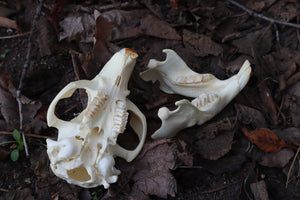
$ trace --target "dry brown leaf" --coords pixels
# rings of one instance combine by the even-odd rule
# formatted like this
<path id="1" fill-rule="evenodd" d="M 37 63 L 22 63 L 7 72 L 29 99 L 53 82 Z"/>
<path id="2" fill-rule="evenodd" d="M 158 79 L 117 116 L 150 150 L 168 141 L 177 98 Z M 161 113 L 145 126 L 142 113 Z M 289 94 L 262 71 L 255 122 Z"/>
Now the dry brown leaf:
<path id="1" fill-rule="evenodd" d="M 233 130 L 234 126 L 230 121 L 229 119 L 223 119 L 221 121 L 203 126 L 200 131 L 195 134 L 194 139 L 194 144 L 193 146 L 197 153 L 198 153 L 204 158 L 212 160 L 216 160 L 223 156 L 229 152 L 231 148 L 234 134 L 235 133 Z"/>
<path id="2" fill-rule="evenodd" d="M 177 33 L 175 29 L 170 26 L 167 22 L 163 21 L 158 18 L 153 16 L 154 15 L 148 15 L 143 18 L 140 20 L 141 25 L 140 29 L 147 35 L 165 39 L 174 40 L 180 40 L 181 38 Z"/>
<path id="3" fill-rule="evenodd" d="M 235 104 L 235 108 L 237 112 L 237 117 L 239 122 L 246 125 L 251 125 L 257 128 L 267 127 L 267 124 L 263 115 L 260 111 L 250 107 L 239 104 Z"/>
<path id="4" fill-rule="evenodd" d="M 60 41 L 66 39 L 69 41 L 76 40 L 80 42 L 86 43 L 93 42 L 93 37 L 95 24 L 95 20 L 93 16 L 88 14 L 84 14 L 78 15 L 79 14 L 76 14 L 65 17 L 59 24 L 61 28 L 62 27 L 64 32 L 60 32 L 60 36 L 59 39 Z"/>
<path id="5" fill-rule="evenodd" d="M 42 57 L 51 55 L 52 54 L 54 50 L 54 46 L 57 42 L 55 31 L 46 17 L 44 17 L 39 20 L 38 20 L 36 25 L 37 27 L 38 34 L 38 38 L 40 54 Z"/>
<path id="6" fill-rule="evenodd" d="M 254 50 L 257 55 L 258 56 L 262 56 L 269 52 L 271 49 L 273 45 L 273 37 L 274 39 L 273 33 L 270 27 L 266 27 L 257 31 L 249 33 L 246 36 L 239 39 L 233 41 L 232 44 L 238 48 L 238 52 L 243 54 L 252 55 Z M 263 44 L 265 45 L 260 45 Z"/>
<path id="7" fill-rule="evenodd" d="M 205 35 L 201 34 L 194 33 L 187 30 L 183 30 L 183 41 L 186 46 L 191 49 L 195 56 L 205 56 L 212 55 L 217 56 L 223 53 L 223 49 L 220 45 L 216 43 L 209 37 Z"/>
<path id="8" fill-rule="evenodd" d="M 275 125 L 278 123 L 278 119 L 277 114 L 276 105 L 273 99 L 272 94 L 268 86 L 266 81 L 265 80 L 259 84 L 259 93 L 261 98 L 262 104 L 263 107 L 266 113 L 268 113 L 268 116 L 271 120 L 272 124 L 276 124 Z"/>
<path id="9" fill-rule="evenodd" d="M 260 149 L 266 152 L 277 152 L 284 148 L 292 148 L 297 150 L 297 147 L 292 146 L 285 143 L 285 141 L 277 137 L 277 135 L 269 129 L 265 128 L 255 129 L 257 130 L 251 131 L 249 132 L 245 127 L 241 125 L 241 129 L 245 136 L 254 144 Z"/>
<path id="10" fill-rule="evenodd" d="M 179 6 L 178 3 L 179 5 L 179 0 L 169 0 L 173 8 L 173 9 L 178 10 Z"/>
<path id="11" fill-rule="evenodd" d="M 292 158 L 294 154 L 293 150 L 289 149 L 282 149 L 281 151 L 277 152 L 273 152 L 267 153 L 264 155 L 262 157 L 259 163 L 260 165 L 268 167 L 277 167 L 282 168 L 287 165 L 287 164 L 291 158 Z"/>
<path id="12" fill-rule="evenodd" d="M 33 193 L 31 189 L 27 187 L 27 188 L 20 189 L 14 190 L 9 190 L 9 192 L 8 192 L 3 195 L 5 200 L 34 200 L 34 196 L 33 198 L 32 193 Z"/>
<path id="13" fill-rule="evenodd" d="M 167 198 L 167 195 L 170 195 L 174 197 L 177 191 L 177 186 L 176 181 L 170 171 L 172 169 L 174 169 L 176 159 L 175 155 L 176 147 L 174 144 L 170 146 L 167 142 L 153 147 L 153 148 L 142 154 L 135 162 L 134 160 L 134 165 L 137 171 L 133 178 L 134 184 L 132 190 L 133 195 L 137 191 L 141 191 L 147 195 L 155 195 L 162 198 Z"/>
<path id="14" fill-rule="evenodd" d="M 7 73 L 5 73 L 0 76 L 0 110 L 7 124 L 8 130 L 12 130 L 19 126 L 19 111 L 17 102 L 15 97 L 15 93 L 16 89 L 11 82 Z M 21 96 L 21 100 L 23 104 L 23 108 L 22 112 L 24 117 L 23 122 L 25 125 L 24 131 L 28 131 L 33 129 L 39 132 L 41 128 L 45 127 L 45 123 L 39 119 L 35 118 L 36 114 L 41 107 L 42 103 L 38 101 L 33 101 L 22 95 Z"/>
<path id="15" fill-rule="evenodd" d="M 276 129 L 272 130 L 278 137 L 284 140 L 289 143 L 293 144 L 297 146 L 300 146 L 300 128 L 294 127 L 288 127 L 290 128 L 282 129 Z"/>
<path id="16" fill-rule="evenodd" d="M 93 53 L 98 66 L 104 66 L 104 65 L 110 58 L 113 54 L 114 53 L 110 51 L 110 47 L 109 40 L 111 39 L 112 31 L 114 27 L 113 23 L 109 21 L 101 15 L 97 17 L 96 22 L 95 33 L 94 38 L 95 36 L 96 41 L 93 48 Z M 88 68 L 84 69 L 83 67 L 83 69 L 88 77 L 89 76 L 88 72 Z M 96 71 L 94 70 L 89 70 L 92 71 Z"/>
<path id="17" fill-rule="evenodd" d="M 168 195 L 174 197 L 177 191 L 177 184 L 175 179 L 171 172 L 178 164 L 191 165 L 193 162 L 193 157 L 185 152 L 185 148 L 186 144 L 182 141 L 177 142 L 173 140 L 169 139 L 163 139 L 161 140 L 155 140 L 150 142 L 146 142 L 141 153 L 139 155 L 132 163 L 122 163 L 121 161 L 117 162 L 117 168 L 121 170 L 120 180 L 123 184 L 128 182 L 132 183 L 131 187 L 131 191 L 128 195 L 133 199 L 148 199 L 147 195 L 153 195 L 157 196 L 161 198 L 167 198 Z M 119 185 L 119 188 L 124 188 L 124 185 Z"/>
<path id="18" fill-rule="evenodd" d="M 289 113 L 289 115 L 287 119 L 288 120 L 290 125 L 295 127 L 299 127 L 300 125 L 300 107 L 298 102 L 300 101 L 300 98 L 295 95 L 286 94 L 285 100 L 284 101 L 283 110 L 288 113 Z M 299 92 L 299 89 L 298 90 Z"/>
<path id="19" fill-rule="evenodd" d="M 0 16 L 0 27 L 11 28 L 15 29 L 16 30 L 20 30 L 20 29 L 15 20 L 12 20 L 6 17 L 4 17 Z"/>
<path id="20" fill-rule="evenodd" d="M 254 196 L 255 200 L 259 200 L 261 199 L 265 200 L 269 200 L 267 189 L 265 182 L 265 181 L 261 180 L 263 181 L 261 181 L 255 183 L 251 183 L 250 186 L 252 192 Z"/>

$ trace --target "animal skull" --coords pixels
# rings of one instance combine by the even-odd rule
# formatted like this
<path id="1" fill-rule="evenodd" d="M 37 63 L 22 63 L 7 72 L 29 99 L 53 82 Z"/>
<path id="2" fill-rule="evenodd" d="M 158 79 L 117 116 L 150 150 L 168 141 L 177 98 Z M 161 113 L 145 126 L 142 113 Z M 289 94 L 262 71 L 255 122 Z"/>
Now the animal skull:
<path id="1" fill-rule="evenodd" d="M 158 115 L 162 121 L 162 125 L 151 137 L 154 139 L 172 137 L 176 135 L 182 129 L 196 125 L 200 125 L 209 120 L 222 110 L 245 86 L 250 78 L 251 70 L 250 63 L 246 60 L 238 73 L 230 78 L 221 81 L 211 74 L 200 74 L 191 70 L 186 64 L 173 50 L 166 49 L 162 51 L 168 54 L 165 61 L 150 60 L 148 66 L 149 69 L 140 74 L 145 81 L 150 81 L 154 82 L 158 80 L 160 83 L 160 87 L 164 92 L 172 94 L 175 93 L 185 96 L 192 97 L 197 97 L 191 102 L 185 99 L 176 102 L 175 105 L 179 107 L 176 110 L 172 111 L 165 107 L 159 108 Z"/>
<path id="2" fill-rule="evenodd" d="M 132 161 L 138 154 L 142 148 L 145 140 L 146 132 L 146 120 L 144 116 L 141 112 L 131 101 L 126 98 L 130 92 L 127 88 L 128 81 L 135 65 L 135 61 L 138 55 L 133 51 L 129 49 L 123 49 L 113 55 L 100 72 L 93 80 L 81 80 L 69 83 L 66 87 L 61 90 L 51 103 L 48 110 L 47 117 L 48 125 L 58 129 L 58 137 L 57 141 L 47 139 L 47 151 L 50 161 L 50 165 L 53 172 L 59 177 L 72 184 L 87 188 L 95 187 L 101 185 L 107 188 L 113 183 L 117 181 L 120 171 L 114 167 L 115 163 L 114 157 L 122 157 L 128 162 Z M 54 113 L 55 107 L 59 100 L 70 97 L 78 87 L 85 89 L 88 96 L 88 103 L 86 109 L 79 115 L 70 121 L 65 121 L 56 117 Z M 130 111 L 130 125 L 139 137 L 139 143 L 135 149 L 131 151 L 123 148 L 116 143 L 118 135 L 124 132 L 127 122 L 129 113 L 126 111 Z"/>

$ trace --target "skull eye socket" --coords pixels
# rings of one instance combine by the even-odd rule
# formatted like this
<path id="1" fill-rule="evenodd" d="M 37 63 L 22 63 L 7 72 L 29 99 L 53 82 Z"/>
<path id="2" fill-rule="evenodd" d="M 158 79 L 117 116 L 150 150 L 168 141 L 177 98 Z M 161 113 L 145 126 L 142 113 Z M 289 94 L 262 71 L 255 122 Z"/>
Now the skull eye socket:
<path id="1" fill-rule="evenodd" d="M 77 116 L 86 108 L 87 104 L 87 94 L 85 90 L 86 89 L 76 89 L 74 93 L 73 93 L 71 97 L 62 99 L 59 100 L 55 108 L 55 115 L 59 118 L 65 121 L 69 121 L 73 119 L 73 118 Z"/>
<path id="2" fill-rule="evenodd" d="M 80 167 L 70 170 L 68 170 L 67 173 L 69 177 L 70 178 L 77 181 L 81 182 L 85 182 L 91 179 L 91 177 L 85 167 Z"/>

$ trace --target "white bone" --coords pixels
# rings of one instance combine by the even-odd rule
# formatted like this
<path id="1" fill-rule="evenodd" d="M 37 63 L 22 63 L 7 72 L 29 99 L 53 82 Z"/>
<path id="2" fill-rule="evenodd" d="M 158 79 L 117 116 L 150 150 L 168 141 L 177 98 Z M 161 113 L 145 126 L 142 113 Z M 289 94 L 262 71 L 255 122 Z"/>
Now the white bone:
<path id="1" fill-rule="evenodd" d="M 250 78 L 251 70 L 250 64 L 248 60 L 246 60 L 237 74 L 225 80 L 220 80 L 210 74 L 200 74 L 191 70 L 186 64 L 173 50 L 167 49 L 163 50 L 167 55 L 165 61 L 150 60 L 148 66 L 149 69 L 139 75 L 146 81 L 159 81 L 161 90 L 167 93 L 174 93 L 190 97 L 198 97 L 190 102 L 185 99 L 176 102 L 175 105 L 179 107 L 172 112 L 165 107 L 159 109 L 158 115 L 162 122 L 161 126 L 151 137 L 154 139 L 172 137 L 176 135 L 182 129 L 196 125 L 200 125 L 209 120 L 222 110 L 245 86 Z"/>
<path id="2" fill-rule="evenodd" d="M 123 49 L 113 55 L 100 72 L 93 80 L 81 80 L 72 82 L 62 89 L 50 104 L 47 115 L 47 124 L 58 129 L 58 138 L 56 142 L 47 138 L 47 151 L 50 161 L 50 165 L 53 172 L 59 177 L 72 184 L 87 188 L 95 187 L 102 185 L 106 188 L 117 181 L 120 171 L 114 167 L 115 163 L 114 157 L 122 157 L 128 162 L 132 161 L 138 154 L 142 148 L 146 137 L 146 120 L 144 116 L 136 106 L 126 98 L 129 93 L 127 86 L 129 79 L 134 67 L 136 59 L 138 55 L 130 49 Z M 70 97 L 78 87 L 85 89 L 88 95 L 88 103 L 86 109 L 82 111 L 79 115 L 70 121 L 65 121 L 57 118 L 54 112 L 57 102 L 64 98 Z M 138 136 L 140 141 L 137 147 L 133 150 L 127 150 L 117 144 L 117 136 L 125 131 L 127 119 Z"/>

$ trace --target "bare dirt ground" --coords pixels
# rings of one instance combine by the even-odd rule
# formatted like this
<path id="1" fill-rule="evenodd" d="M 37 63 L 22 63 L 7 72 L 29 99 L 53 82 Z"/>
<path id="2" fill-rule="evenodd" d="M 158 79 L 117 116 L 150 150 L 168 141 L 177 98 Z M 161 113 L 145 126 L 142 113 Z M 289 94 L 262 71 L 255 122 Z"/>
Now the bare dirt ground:
<path id="1" fill-rule="evenodd" d="M 201 0 L 197 1 L 187 0 L 98 1 L 94 0 L 47 0 L 43 2 L 36 0 L 13 1 L 0 0 L 0 7 L 0 200 L 59 199 L 177 199 L 229 199 L 261 199 L 282 200 L 300 199 L 300 162 L 297 152 L 300 142 L 300 31 L 300 2 L 296 0 L 242 0 L 236 1 Z M 46 118 L 48 106 L 60 90 L 69 82 L 81 79 L 91 79 L 98 73 L 113 54 L 123 48 L 129 48 L 140 54 L 128 85 L 131 94 L 127 97 L 144 113 L 147 120 L 147 137 L 143 150 L 135 160 L 129 163 L 120 158 L 116 158 L 116 168 L 121 171 L 118 181 L 105 190 L 103 186 L 87 189 L 72 185 L 54 175 L 49 166 L 46 142 L 47 138 L 57 140 L 57 129 L 47 127 Z M 157 115 L 158 109 L 164 106 L 172 110 L 176 108 L 175 102 L 182 99 L 193 99 L 175 94 L 167 94 L 160 90 L 159 83 L 144 82 L 138 74 L 146 69 L 150 59 L 165 60 L 163 49 L 173 49 L 193 71 L 200 73 L 210 73 L 223 80 L 236 74 L 246 59 L 251 62 L 252 72 L 250 80 L 244 89 L 215 117 L 202 125 L 184 129 L 172 139 L 153 140 L 150 136 L 162 125 Z M 86 107 L 86 96 L 80 91 L 69 98 L 59 102 L 56 109 L 56 114 L 60 119 L 71 120 Z M 118 139 L 118 143 L 131 150 L 138 143 L 131 128 L 127 127 L 126 131 Z M 13 137 L 13 132 L 25 132 L 28 152 L 27 156 L 21 138 Z M 18 99 L 23 109 L 19 110 Z M 100 12 L 95 17 L 95 10 Z M 20 115 L 23 119 L 20 126 Z M 19 156 L 14 155 L 17 150 Z"/>

